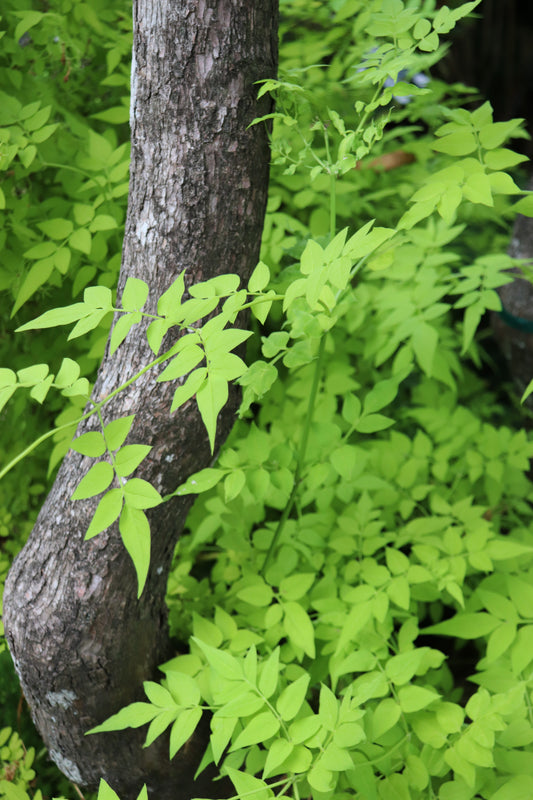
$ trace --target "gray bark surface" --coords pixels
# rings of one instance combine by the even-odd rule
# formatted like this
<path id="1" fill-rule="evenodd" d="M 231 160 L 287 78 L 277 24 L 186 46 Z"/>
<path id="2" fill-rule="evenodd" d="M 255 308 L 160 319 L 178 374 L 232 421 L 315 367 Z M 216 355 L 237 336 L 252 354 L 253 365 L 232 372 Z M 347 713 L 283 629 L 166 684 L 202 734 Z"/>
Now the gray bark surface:
<path id="1" fill-rule="evenodd" d="M 85 732 L 132 701 L 143 699 L 142 680 L 158 678 L 157 666 L 170 656 L 164 598 L 172 554 L 190 506 L 189 498 L 174 499 L 150 513 L 152 536 L 151 566 L 145 590 L 138 601 L 134 568 L 121 542 L 117 525 L 86 543 L 83 539 L 98 500 L 71 502 L 69 498 L 93 461 L 71 451 L 64 461 L 29 540 L 10 570 L 4 597 L 4 622 L 11 653 L 35 722 L 54 761 L 73 782 L 94 788 L 103 776 L 123 800 L 133 800 L 146 782 L 151 800 L 184 800 L 194 796 L 227 797 L 228 787 L 203 773 L 196 783 L 192 778 L 207 742 L 208 720 L 169 764 L 165 736 L 143 750 L 145 730 L 84 736 Z M 185 268 L 188 284 L 230 271 L 246 280 L 257 261 L 267 193 L 269 153 L 266 131 L 262 125 L 246 129 L 254 117 L 268 112 L 268 101 L 257 104 L 255 81 L 275 74 L 277 54 L 277 0 L 135 0 L 134 5 L 134 57 L 132 71 L 132 153 L 129 202 L 118 297 L 128 276 L 143 278 L 151 287 L 149 311 L 155 311 L 156 299 Z M 156 374 L 149 373 L 103 408 L 105 421 L 133 413 L 137 416 L 127 442 L 152 444 L 153 450 L 134 475 L 152 482 L 163 495 L 172 491 L 192 473 L 211 462 L 206 432 L 192 400 L 171 416 L 169 411 L 176 383 L 155 383 Z M 136 327 L 112 359 L 105 355 L 92 397 L 102 399 L 154 357 Z M 233 390 L 226 408 L 219 417 L 217 447 L 224 440 L 234 420 L 238 394 Z M 94 416 L 77 433 L 98 428 Z"/>

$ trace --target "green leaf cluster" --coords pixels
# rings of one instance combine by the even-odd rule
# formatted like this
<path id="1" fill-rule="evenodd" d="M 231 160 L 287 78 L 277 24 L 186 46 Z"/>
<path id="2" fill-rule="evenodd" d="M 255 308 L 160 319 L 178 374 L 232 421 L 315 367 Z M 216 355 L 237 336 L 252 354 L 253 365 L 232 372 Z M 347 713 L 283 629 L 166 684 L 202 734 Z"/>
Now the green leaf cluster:
<path id="1" fill-rule="evenodd" d="M 183 273 L 156 300 L 143 280 L 129 278 L 115 303 L 111 276 L 81 269 L 66 303 L 19 325 L 22 331 L 74 324 L 69 340 L 80 343 L 115 313 L 109 348 L 118 357 L 127 336 L 146 336 L 153 358 L 132 380 L 153 369 L 159 382 L 175 381 L 172 410 L 194 399 L 213 451 L 218 415 L 227 400 L 229 382 L 238 381 L 244 393 L 238 420 L 216 463 L 191 476 L 170 495 L 198 495 L 175 555 L 167 595 L 171 633 L 184 644 L 182 653 L 161 666 L 163 680 L 144 682 L 146 701 L 133 703 L 93 729 L 91 735 L 146 725 L 146 747 L 168 730 L 170 759 L 184 746 L 205 713 L 210 715 L 210 737 L 200 770 L 212 763 L 233 782 L 237 798 L 471 800 L 509 800 L 532 793 L 530 679 L 532 659 L 533 493 L 528 475 L 533 443 L 513 409 L 504 405 L 477 372 L 486 357 L 479 329 L 489 312 L 501 310 L 496 289 L 511 279 L 509 268 L 522 266 L 505 255 L 508 222 L 516 211 L 531 212 L 530 196 L 520 190 L 520 157 L 505 144 L 522 133 L 519 120 L 494 123 L 489 102 L 462 108 L 464 89 L 442 85 L 430 72 L 444 49 L 443 37 L 479 4 L 471 1 L 453 8 L 392 0 L 336 0 L 330 3 L 283 0 L 280 78 L 263 82 L 257 91 L 274 93 L 271 186 L 260 261 L 244 289 L 233 274 L 195 284 Z M 116 521 L 143 588 L 149 564 L 150 532 L 145 511 L 166 499 L 133 473 L 150 454 L 150 445 L 126 442 L 134 418 L 101 422 L 106 398 L 61 420 L 54 435 L 71 434 L 73 422 L 94 414 L 101 425 L 74 439 L 73 449 L 95 461 L 72 495 L 76 501 L 101 496 L 86 536 L 97 535 Z M 68 248 L 80 267 L 104 238 L 110 248 L 120 217 L 126 150 L 105 126 L 87 134 L 88 154 L 73 163 L 88 174 L 71 184 L 88 201 L 59 205 L 35 224 L 40 239 L 24 245 L 25 258 L 39 263 Z M 44 363 L 0 370 L 0 397 L 15 404 L 23 386 L 41 403 L 52 386 L 67 397 L 83 378 L 85 363 L 66 356 L 55 376 Z M 108 31 L 102 16 L 102 35 L 107 42 L 105 86 L 125 92 L 121 47 Z M 122 125 L 125 104 L 118 100 L 92 116 L 101 125 Z M 36 32 L 51 19 L 40 12 L 18 18 Z M 234 326 L 238 313 L 251 309 L 252 332 Z M 382 159 L 400 151 L 410 159 L 388 171 Z M 422 89 L 409 80 L 420 71 L 432 79 Z M 100 800 L 113 800 L 117 794 L 102 781 Z M 171 349 L 164 348 L 170 330 L 180 333 Z"/>

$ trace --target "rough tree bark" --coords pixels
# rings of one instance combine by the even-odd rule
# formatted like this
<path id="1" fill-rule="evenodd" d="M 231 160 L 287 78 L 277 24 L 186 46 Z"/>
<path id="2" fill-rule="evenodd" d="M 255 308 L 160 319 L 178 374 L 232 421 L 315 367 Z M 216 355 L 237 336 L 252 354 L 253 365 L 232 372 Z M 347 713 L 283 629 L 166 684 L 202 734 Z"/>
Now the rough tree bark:
<path id="1" fill-rule="evenodd" d="M 9 646 L 33 717 L 55 763 L 77 784 L 95 786 L 103 776 L 124 800 L 134 799 L 144 782 L 154 800 L 226 795 L 227 787 L 203 774 L 195 784 L 193 774 L 207 742 L 205 725 L 169 764 L 167 744 L 162 738 L 143 751 L 144 732 L 129 731 L 85 737 L 83 733 L 135 699 L 144 699 L 140 682 L 157 676 L 157 666 L 169 656 L 164 594 L 173 551 L 190 505 L 188 497 L 164 504 L 151 515 L 152 555 L 149 577 L 141 599 L 137 602 L 134 570 L 115 527 L 86 543 L 83 538 L 97 501 L 70 502 L 69 497 L 92 461 L 71 451 L 63 463 L 28 542 L 11 569 L 4 596 L 4 620 Z M 134 5 L 134 55 L 132 73 L 132 154 L 129 202 L 119 292 L 130 275 L 148 281 L 154 299 L 186 268 L 190 283 L 230 271 L 247 279 L 257 260 L 267 192 L 269 152 L 264 126 L 247 127 L 253 118 L 269 109 L 256 103 L 256 80 L 275 74 L 277 54 L 277 0 L 135 0 Z M 206 434 L 193 401 L 170 416 L 173 383 L 156 384 L 155 375 L 149 374 L 105 407 L 105 421 L 136 412 L 137 416 L 128 440 L 154 446 L 136 474 L 166 494 L 211 460 Z M 105 354 L 93 395 L 100 400 L 152 359 L 143 335 L 131 335 L 112 360 Z M 237 400 L 235 390 L 219 419 L 218 447 L 232 426 Z M 93 417 L 79 432 L 97 427 Z"/>

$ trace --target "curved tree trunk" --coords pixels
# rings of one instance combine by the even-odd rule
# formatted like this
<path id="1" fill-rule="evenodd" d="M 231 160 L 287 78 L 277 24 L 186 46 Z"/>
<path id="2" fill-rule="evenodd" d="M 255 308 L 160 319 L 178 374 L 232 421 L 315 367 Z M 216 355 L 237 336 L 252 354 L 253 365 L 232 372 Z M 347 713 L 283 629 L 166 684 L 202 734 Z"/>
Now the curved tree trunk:
<path id="1" fill-rule="evenodd" d="M 71 451 L 62 465 L 29 540 L 12 567 L 4 595 L 4 623 L 12 656 L 35 722 L 55 762 L 73 782 L 94 787 L 103 776 L 124 800 L 134 798 L 146 782 L 151 800 L 224 796 L 224 783 L 211 784 L 204 772 L 195 784 L 192 778 L 207 742 L 206 724 L 169 763 L 165 737 L 143 750 L 144 731 L 83 736 L 85 732 L 133 700 L 144 699 L 140 682 L 156 677 L 157 666 L 169 656 L 164 594 L 173 551 L 190 505 L 189 498 L 175 499 L 151 513 L 152 549 L 150 573 L 140 601 L 136 597 L 136 580 L 131 560 L 125 552 L 116 525 L 88 542 L 83 539 L 97 501 L 68 500 L 92 461 Z M 255 81 L 275 74 L 277 51 L 277 0 L 135 0 L 134 5 L 134 57 L 132 71 L 132 153 L 130 191 L 119 295 L 128 276 L 140 277 L 151 285 L 151 304 L 185 268 L 189 283 L 232 271 L 246 280 L 257 261 L 267 193 L 269 152 L 264 126 L 247 127 L 254 117 L 269 111 L 257 105 Z M 211 460 L 206 434 L 193 401 L 171 416 L 169 412 L 175 384 L 157 382 L 150 372 L 105 407 L 105 421 L 136 412 L 136 420 L 127 441 L 151 444 L 153 449 L 136 473 L 165 494 Z M 104 398 L 153 357 L 142 333 L 132 333 L 112 359 L 107 354 L 100 368 L 93 397 Z M 218 445 L 232 426 L 237 400 L 235 390 L 219 419 Z M 93 417 L 77 433 L 97 426 Z"/>

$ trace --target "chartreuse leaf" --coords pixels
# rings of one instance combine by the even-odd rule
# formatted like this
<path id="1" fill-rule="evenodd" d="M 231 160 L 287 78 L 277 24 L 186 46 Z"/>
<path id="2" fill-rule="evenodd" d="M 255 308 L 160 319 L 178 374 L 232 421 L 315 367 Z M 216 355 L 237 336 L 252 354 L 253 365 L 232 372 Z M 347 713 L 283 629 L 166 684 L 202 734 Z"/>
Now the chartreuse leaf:
<path id="1" fill-rule="evenodd" d="M 226 769 L 228 775 L 234 786 L 239 797 L 253 798 L 253 800 L 269 800 L 275 796 L 272 791 L 264 781 L 245 772 L 240 771 L 228 766 Z"/>
<path id="2" fill-rule="evenodd" d="M 140 322 L 142 318 L 140 313 L 128 313 L 118 318 L 112 330 L 109 348 L 110 355 L 114 354 L 120 345 L 126 338 L 132 327 Z"/>
<path id="3" fill-rule="evenodd" d="M 160 319 L 154 319 L 147 328 L 146 335 L 148 343 L 154 355 L 158 354 L 165 336 L 168 331 L 172 326 L 172 321 Z"/>
<path id="4" fill-rule="evenodd" d="M 144 744 L 143 747 L 149 747 L 175 720 L 179 712 L 177 708 L 174 707 L 169 709 L 165 709 L 158 714 L 150 724 L 148 728 Z"/>
<path id="5" fill-rule="evenodd" d="M 128 416 L 112 421 L 105 426 L 104 431 L 104 436 L 107 446 L 110 451 L 115 451 L 123 444 L 130 430 L 136 415 L 128 415 Z"/>
<path id="6" fill-rule="evenodd" d="M 132 478 L 124 485 L 123 489 L 126 503 L 133 508 L 138 509 L 143 509 L 155 507 L 162 502 L 161 494 L 148 482 L 142 479 L 136 478 Z"/>
<path id="7" fill-rule="evenodd" d="M 309 684 L 310 676 L 306 674 L 302 676 L 283 690 L 276 703 L 276 708 L 281 717 L 284 721 L 288 721 L 297 716 L 304 702 Z"/>
<path id="8" fill-rule="evenodd" d="M 269 746 L 266 760 L 263 772 L 263 778 L 267 778 L 275 774 L 279 774 L 278 769 L 291 754 L 294 748 L 294 744 L 283 738 L 280 738 L 273 741 Z"/>
<path id="9" fill-rule="evenodd" d="M 137 278 L 129 277 L 126 281 L 121 300 L 121 306 L 126 311 L 140 311 L 144 306 L 148 296 L 149 288 L 146 282 Z"/>
<path id="10" fill-rule="evenodd" d="M 184 709 L 177 717 L 171 728 L 169 749 L 171 760 L 175 755 L 193 734 L 202 716 L 203 711 L 200 707 L 194 708 Z"/>
<path id="11" fill-rule="evenodd" d="M 474 639 L 486 636 L 492 632 L 500 623 L 498 619 L 492 615 L 484 612 L 466 613 L 459 614 L 452 618 L 428 627 L 424 629 L 424 634 L 430 634 L 454 636 L 461 639 Z"/>
<path id="12" fill-rule="evenodd" d="M 99 785 L 97 800 L 121 800 L 116 793 L 107 783 L 102 777 Z"/>
<path id="13" fill-rule="evenodd" d="M 152 448 L 151 446 L 147 445 L 134 444 L 124 446 L 116 453 L 114 461 L 114 466 L 116 474 L 121 477 L 125 477 L 131 474 L 148 455 Z"/>
<path id="14" fill-rule="evenodd" d="M 25 277 L 19 290 L 12 310 L 12 316 L 16 313 L 27 300 L 44 284 L 49 280 L 54 268 L 54 257 L 48 257 L 35 262 Z"/>
<path id="15" fill-rule="evenodd" d="M 85 316 L 89 311 L 84 303 L 77 303 L 70 306 L 49 310 L 35 319 L 17 328 L 16 332 L 24 331 L 42 328 L 46 328 L 69 324 L 78 320 Z"/>
<path id="16" fill-rule="evenodd" d="M 197 283 L 190 287 L 189 294 L 195 298 L 208 298 L 225 296 L 237 291 L 241 280 L 237 274 L 221 274 L 202 282 Z"/>
<path id="17" fill-rule="evenodd" d="M 88 731 L 87 734 L 91 734 L 112 731 L 141 727 L 149 722 L 159 713 L 159 709 L 150 703 L 142 702 L 135 702 L 122 709 L 116 714 L 111 716 L 104 722 Z"/>
<path id="18" fill-rule="evenodd" d="M 110 786 L 106 782 L 103 778 L 101 778 L 98 791 L 97 800 L 121 800 L 118 796 Z M 136 800 L 148 800 L 148 794 L 147 790 L 146 785 L 144 785 L 138 795 Z"/>
<path id="19" fill-rule="evenodd" d="M 212 748 L 214 761 L 217 765 L 230 741 L 238 721 L 237 716 L 222 718 L 216 712 L 212 719 L 211 726 L 210 743 Z"/>
<path id="20" fill-rule="evenodd" d="M 93 312 L 84 317 L 83 319 L 79 320 L 71 331 L 68 336 L 68 341 L 86 335 L 89 331 L 94 330 L 108 313 L 108 309 L 102 309 Z"/>
<path id="21" fill-rule="evenodd" d="M 228 398 L 228 381 L 217 375 L 208 374 L 207 379 L 199 389 L 196 394 L 196 399 L 199 411 L 208 434 L 209 441 L 211 452 L 214 452 L 217 422 L 218 414 L 224 406 Z"/>
<path id="22" fill-rule="evenodd" d="M 259 690 L 264 697 L 270 698 L 277 687 L 280 673 L 280 650 L 277 646 L 272 652 L 261 668 L 258 686 Z"/>
<path id="23" fill-rule="evenodd" d="M 67 357 L 68 358 L 63 358 L 60 368 L 55 378 L 54 385 L 58 388 L 65 388 L 70 386 L 78 379 L 80 372 L 80 367 L 78 363 Z"/>
<path id="24" fill-rule="evenodd" d="M 12 370 L 7 368 L 0 368 L 0 389 L 17 385 L 17 377 L 16 373 Z"/>
<path id="25" fill-rule="evenodd" d="M 41 382 L 37 384 L 31 389 L 30 393 L 30 397 L 41 403 L 43 402 L 52 384 L 54 378 L 54 374 L 50 374 Z"/>
<path id="26" fill-rule="evenodd" d="M 146 581 L 150 562 L 150 527 L 146 516 L 140 508 L 130 506 L 128 499 L 122 510 L 119 521 L 119 529 L 124 545 L 132 560 L 136 571 L 138 584 L 138 598 L 141 595 Z"/>
<path id="27" fill-rule="evenodd" d="M 98 457 L 102 455 L 106 452 L 106 444 L 102 433 L 94 431 L 82 434 L 73 441 L 70 448 L 83 455 L 91 457 Z"/>
<path id="28" fill-rule="evenodd" d="M 179 311 L 182 297 L 185 290 L 184 279 L 184 274 L 183 270 L 178 277 L 173 282 L 170 286 L 159 298 L 157 306 L 157 313 L 174 321 L 179 321 Z"/>
<path id="29" fill-rule="evenodd" d="M 195 637 L 191 637 L 195 643 L 203 652 L 207 661 L 213 670 L 228 680 L 244 681 L 243 668 L 237 659 L 227 652 L 213 647 Z"/>
<path id="30" fill-rule="evenodd" d="M 303 650 L 309 657 L 314 658 L 315 654 L 314 628 L 308 615 L 301 604 L 294 601 L 289 601 L 282 604 L 284 613 L 283 626 L 286 633 L 290 641 Z"/>
<path id="31" fill-rule="evenodd" d="M 268 710 L 255 715 L 239 734 L 230 749 L 230 752 L 245 747 L 255 744 L 265 742 L 277 733 L 280 727 L 280 720 L 269 710 Z"/>
<path id="32" fill-rule="evenodd" d="M 257 293 L 263 291 L 267 286 L 270 280 L 270 269 L 266 264 L 260 261 L 252 273 L 248 283 L 248 292 L 253 293 Z"/>
<path id="33" fill-rule="evenodd" d="M 200 390 L 206 382 L 207 372 L 207 368 L 203 367 L 192 371 L 184 384 L 175 390 L 171 407 L 171 413 L 176 410 Z"/>
<path id="34" fill-rule="evenodd" d="M 71 497 L 72 500 L 86 499 L 97 495 L 106 490 L 114 479 L 114 472 L 112 466 L 107 462 L 103 461 L 95 464 L 90 468 L 88 472 L 81 480 Z"/>
<path id="35" fill-rule="evenodd" d="M 41 382 L 47 377 L 49 370 L 48 364 L 38 364 L 17 371 L 17 377 L 20 385 L 28 387 L 33 386 Z"/>
<path id="36" fill-rule="evenodd" d="M 117 520 L 122 510 L 123 502 L 123 497 L 121 489 L 115 488 L 106 493 L 99 503 L 86 533 L 85 538 L 87 540 L 97 535 L 106 529 Z"/>
<path id="37" fill-rule="evenodd" d="M 185 483 L 181 485 L 176 489 L 175 494 L 179 495 L 192 494 L 198 494 L 214 487 L 227 473 L 227 471 L 215 468 L 206 468 L 190 476 Z"/>
<path id="38" fill-rule="evenodd" d="M 380 737 L 395 725 L 401 715 L 401 708 L 397 701 L 389 697 L 380 701 L 372 713 L 372 736 L 374 741 Z"/>
<path id="39" fill-rule="evenodd" d="M 87 255 L 91 254 L 92 242 L 92 236 L 86 228 L 78 228 L 69 236 L 69 244 L 72 249 L 79 251 Z"/>
<path id="40" fill-rule="evenodd" d="M 364 400 L 363 411 L 364 415 L 373 414 L 391 403 L 397 395 L 398 389 L 398 383 L 392 379 L 388 379 L 378 383 L 369 391 Z"/>
<path id="41" fill-rule="evenodd" d="M 339 709 L 339 703 L 334 693 L 325 684 L 321 684 L 319 700 L 319 709 L 318 716 L 321 723 L 324 728 L 329 731 L 334 731 L 337 725 Z"/>
<path id="42" fill-rule="evenodd" d="M 192 344 L 180 352 L 165 368 L 157 377 L 157 381 L 167 381 L 179 378 L 187 374 L 204 359 L 204 351 L 196 344 Z"/>

